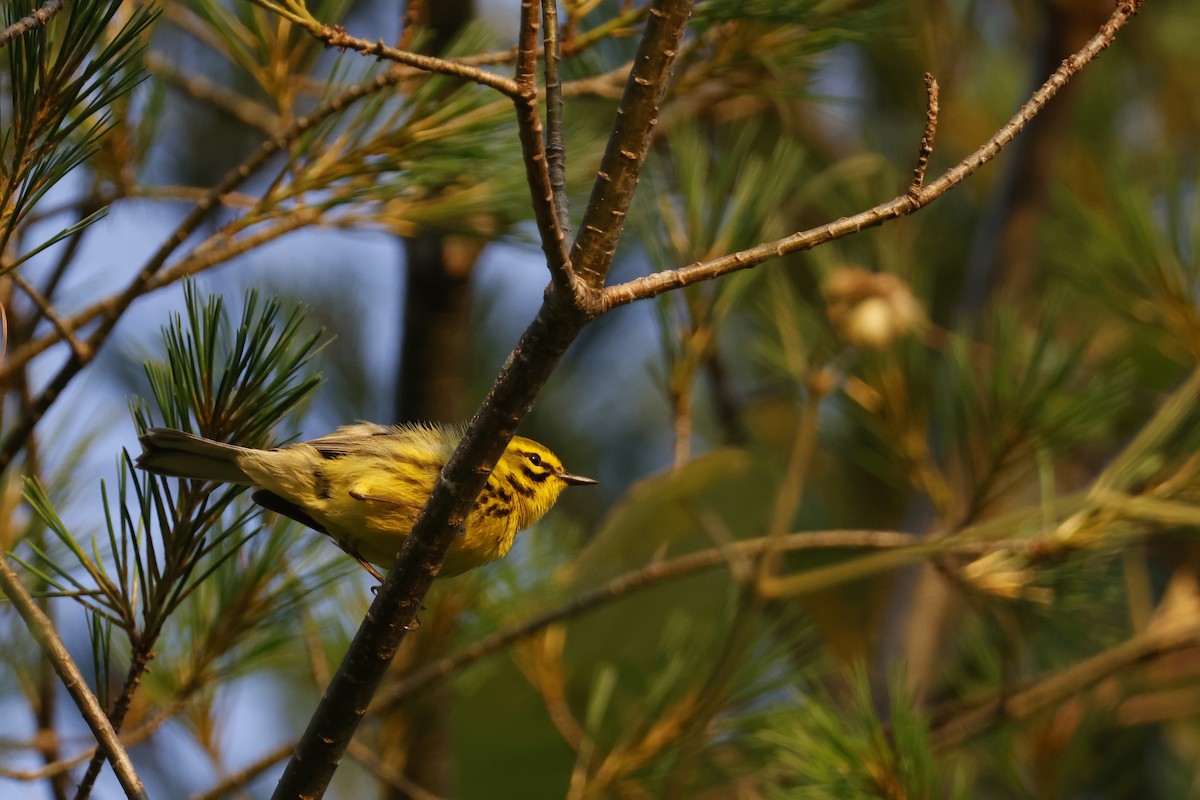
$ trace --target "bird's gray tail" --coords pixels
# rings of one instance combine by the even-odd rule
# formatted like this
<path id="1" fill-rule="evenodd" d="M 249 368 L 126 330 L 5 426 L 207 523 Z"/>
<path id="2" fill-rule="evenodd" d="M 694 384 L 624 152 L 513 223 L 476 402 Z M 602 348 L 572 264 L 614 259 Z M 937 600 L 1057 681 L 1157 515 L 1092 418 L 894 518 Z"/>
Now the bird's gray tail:
<path id="1" fill-rule="evenodd" d="M 144 452 L 136 459 L 136 466 L 153 473 L 166 476 L 231 483 L 250 484 L 251 480 L 237 464 L 238 457 L 247 452 L 247 448 L 214 441 L 181 431 L 165 428 L 150 428 L 139 439 Z"/>

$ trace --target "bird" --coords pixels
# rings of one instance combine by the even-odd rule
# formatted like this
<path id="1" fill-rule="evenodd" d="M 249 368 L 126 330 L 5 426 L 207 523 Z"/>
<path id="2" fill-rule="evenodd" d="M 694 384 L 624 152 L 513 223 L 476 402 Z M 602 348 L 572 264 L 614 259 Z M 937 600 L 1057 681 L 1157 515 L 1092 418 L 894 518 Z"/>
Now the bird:
<path id="1" fill-rule="evenodd" d="M 378 580 L 384 580 L 373 564 L 390 567 L 428 499 L 442 468 L 464 433 L 460 427 L 428 423 L 414 423 L 392 426 L 361 422 L 340 427 L 324 437 L 264 451 L 216 441 L 172 428 L 149 428 L 138 438 L 143 450 L 135 465 L 156 475 L 252 486 L 254 502 L 328 536 Z M 506 556 L 518 532 L 538 521 L 553 506 L 566 486 L 596 484 L 597 480 L 567 472 L 558 457 L 548 448 L 532 439 L 516 436 L 507 445 L 465 521 L 464 532 L 450 547 L 439 575 L 454 576 Z"/>

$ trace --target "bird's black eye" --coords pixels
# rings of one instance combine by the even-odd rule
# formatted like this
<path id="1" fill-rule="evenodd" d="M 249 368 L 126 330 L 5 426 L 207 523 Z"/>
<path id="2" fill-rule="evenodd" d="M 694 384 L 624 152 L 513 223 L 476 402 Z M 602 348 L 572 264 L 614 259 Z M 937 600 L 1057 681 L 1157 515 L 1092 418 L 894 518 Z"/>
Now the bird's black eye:
<path id="1" fill-rule="evenodd" d="M 543 462 L 539 454 L 535 453 L 530 453 L 526 455 L 531 464 L 535 466 L 541 466 Z"/>

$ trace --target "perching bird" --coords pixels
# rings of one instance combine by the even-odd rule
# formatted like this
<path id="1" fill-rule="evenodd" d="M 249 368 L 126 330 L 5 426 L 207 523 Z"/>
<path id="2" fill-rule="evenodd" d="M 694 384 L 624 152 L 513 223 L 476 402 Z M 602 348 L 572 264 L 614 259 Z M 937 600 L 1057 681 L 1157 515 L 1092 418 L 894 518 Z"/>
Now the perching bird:
<path id="1" fill-rule="evenodd" d="M 249 485 L 257 489 L 252 496 L 256 503 L 327 535 L 379 580 L 383 578 L 369 563 L 390 566 L 428 498 L 440 472 L 462 435 L 461 429 L 431 424 L 390 426 L 362 423 L 341 427 L 328 436 L 271 450 L 259 450 L 218 442 L 173 429 L 152 428 L 139 438 L 143 449 L 136 466 L 159 475 Z M 554 504 L 565 486 L 595 484 L 595 480 L 566 472 L 558 458 L 547 447 L 524 437 L 514 437 L 497 463 L 467 519 L 464 534 L 456 539 L 446 556 L 441 575 L 456 575 L 505 556 L 512 546 L 516 534 L 541 518 Z"/>

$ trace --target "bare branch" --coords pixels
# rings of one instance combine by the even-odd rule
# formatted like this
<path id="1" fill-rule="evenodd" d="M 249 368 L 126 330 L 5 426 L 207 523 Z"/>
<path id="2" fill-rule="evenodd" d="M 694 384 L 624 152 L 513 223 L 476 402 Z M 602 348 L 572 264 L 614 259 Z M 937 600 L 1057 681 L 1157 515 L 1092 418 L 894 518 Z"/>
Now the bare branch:
<path id="1" fill-rule="evenodd" d="M 711 260 L 657 273 L 604 289 L 601 313 L 615 307 L 758 265 L 769 259 L 809 249 L 914 212 L 924 207 L 960 183 L 997 155 L 1054 96 L 1079 71 L 1108 47 L 1118 32 L 1141 8 L 1140 0 L 1119 3 L 1113 14 L 1093 37 L 1077 52 L 1063 61 L 1061 65 L 1008 122 L 983 145 L 932 183 L 914 193 L 909 192 L 858 214 L 780 239 Z M 581 273 L 584 267 L 576 261 Z"/>
<path id="2" fill-rule="evenodd" d="M 650 143 L 652 129 L 657 123 L 660 106 L 666 91 L 670 69 L 679 48 L 691 5 L 687 0 L 660 0 L 651 7 L 643 36 L 618 110 L 615 124 L 599 169 L 590 200 L 571 251 L 571 261 L 578 276 L 596 292 L 604 285 Z M 594 314 L 604 310 L 605 306 L 589 310 Z"/>
<path id="3" fill-rule="evenodd" d="M 44 651 L 98 742 L 101 751 L 111 764 L 118 780 L 129 800 L 145 800 L 146 794 L 127 754 L 107 716 L 55 630 L 52 622 L 40 609 L 9 564 L 7 558 L 0 554 L 0 589 L 12 604 Z"/>
<path id="4" fill-rule="evenodd" d="M 244 768 L 228 775 L 206 791 L 192 795 L 188 800 L 217 800 L 239 789 L 243 788 L 260 775 L 286 758 L 292 753 L 294 748 L 293 743 L 288 742 L 275 748 Z"/>
<path id="5" fill-rule="evenodd" d="M 414 53 L 386 45 L 381 39 L 373 42 L 350 35 L 339 26 L 330 26 L 318 23 L 304 25 L 311 35 L 331 47 L 354 50 L 365 56 L 370 56 L 417 68 L 425 72 L 461 78 L 496 90 L 516 100 L 520 91 L 516 81 L 476 67 L 446 59 Z"/>
<path id="6" fill-rule="evenodd" d="M 86 345 L 78 340 L 74 332 L 55 310 L 47 299 L 17 271 L 10 271 L 9 276 L 13 281 L 33 302 L 42 316 L 49 320 L 76 355 L 81 358 L 89 358 Z"/>
<path id="7" fill-rule="evenodd" d="M 521 7 L 521 22 L 518 40 L 518 57 L 516 67 L 516 82 L 521 91 L 514 98 L 520 140 L 532 204 L 543 250 L 555 289 L 567 297 L 576 297 L 572 270 L 569 263 L 561 212 L 556 207 L 557 198 L 555 194 L 538 112 L 538 95 L 536 79 L 538 19 L 538 0 L 523 0 Z"/>
<path id="8" fill-rule="evenodd" d="M 563 89 L 559 72 L 560 51 L 561 47 L 557 10 L 557 0 L 542 0 L 542 10 L 545 29 L 544 40 L 544 65 L 546 96 L 546 147 L 551 186 L 560 229 L 565 232 L 570 229 L 568 200 L 566 182 L 566 162 L 563 101 Z"/>
<path id="9" fill-rule="evenodd" d="M 908 191 L 909 196 L 915 199 L 919 198 L 924 182 L 929 160 L 932 153 L 938 120 L 939 108 L 939 87 L 936 80 L 932 74 L 927 72 L 925 76 L 925 83 L 927 95 L 927 103 L 926 124 L 920 145 L 917 164 L 914 170 L 914 176 Z"/>
<path id="10" fill-rule="evenodd" d="M 47 23 L 52 16 L 62 9 L 64 4 L 62 0 L 48 0 L 43 5 L 28 15 L 20 19 L 0 32 L 0 47 L 4 46 L 13 39 L 31 30 L 42 27 Z"/>

